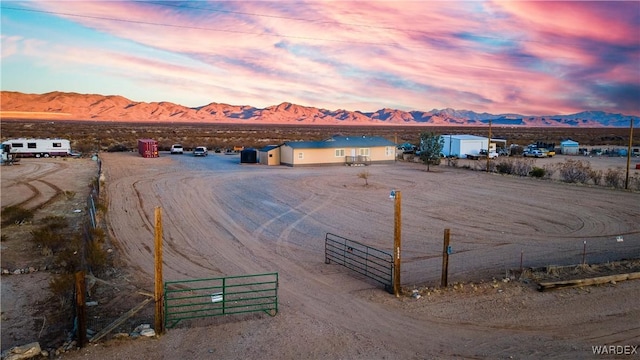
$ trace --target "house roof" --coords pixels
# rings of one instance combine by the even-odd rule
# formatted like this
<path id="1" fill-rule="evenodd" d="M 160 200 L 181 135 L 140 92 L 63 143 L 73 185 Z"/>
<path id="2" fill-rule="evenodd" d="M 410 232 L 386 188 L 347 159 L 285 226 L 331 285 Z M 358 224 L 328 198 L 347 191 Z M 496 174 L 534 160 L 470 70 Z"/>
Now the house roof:
<path id="1" fill-rule="evenodd" d="M 461 140 L 485 140 L 488 138 L 479 136 L 462 134 L 457 134 L 459 135 L 442 135 L 443 138 L 451 138 Z"/>
<path id="2" fill-rule="evenodd" d="M 359 148 L 369 147 L 396 146 L 396 144 L 382 137 L 352 136 L 332 136 L 334 137 L 319 141 L 299 141 L 285 142 L 285 145 L 295 149 L 316 148 L 330 148 L 361 147 Z"/>
<path id="3" fill-rule="evenodd" d="M 272 150 L 281 146 L 282 145 L 268 145 L 258 150 L 261 152 L 267 152 Z"/>
<path id="4" fill-rule="evenodd" d="M 578 142 L 571 140 L 565 140 L 560 143 L 562 147 L 563 146 L 578 146 L 579 144 Z"/>

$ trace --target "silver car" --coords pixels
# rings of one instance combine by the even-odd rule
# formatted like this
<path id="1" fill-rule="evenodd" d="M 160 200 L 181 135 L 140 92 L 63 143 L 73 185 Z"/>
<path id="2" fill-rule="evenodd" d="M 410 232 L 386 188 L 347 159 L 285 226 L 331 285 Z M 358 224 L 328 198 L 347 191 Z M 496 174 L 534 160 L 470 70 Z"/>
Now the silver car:
<path id="1" fill-rule="evenodd" d="M 193 151 L 193 155 L 196 156 L 206 156 L 208 155 L 208 151 L 206 147 L 202 146 L 197 146 Z"/>

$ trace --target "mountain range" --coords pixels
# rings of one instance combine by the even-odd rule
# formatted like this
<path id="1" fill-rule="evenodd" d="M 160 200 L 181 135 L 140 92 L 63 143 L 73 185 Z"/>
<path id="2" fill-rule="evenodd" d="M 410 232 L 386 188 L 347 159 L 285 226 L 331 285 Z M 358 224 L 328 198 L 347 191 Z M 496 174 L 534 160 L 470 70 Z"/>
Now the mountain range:
<path id="1" fill-rule="evenodd" d="M 232 105 L 213 102 L 199 107 L 187 107 L 169 102 L 138 102 L 116 95 L 83 94 L 64 92 L 51 92 L 43 94 L 29 94 L 4 90 L 0 94 L 0 116 L 5 119 L 33 119 L 147 122 L 220 123 L 290 124 L 307 125 L 397 125 L 444 126 L 486 126 L 490 123 L 495 126 L 552 127 L 628 127 L 631 121 L 638 125 L 640 117 L 599 111 L 590 111 L 567 115 L 528 116 L 516 114 L 500 114 L 480 113 L 464 110 L 447 109 L 424 111 L 404 111 L 386 108 L 373 112 L 366 112 L 342 110 L 329 110 L 298 105 L 286 102 L 260 109 L 255 107 Z"/>

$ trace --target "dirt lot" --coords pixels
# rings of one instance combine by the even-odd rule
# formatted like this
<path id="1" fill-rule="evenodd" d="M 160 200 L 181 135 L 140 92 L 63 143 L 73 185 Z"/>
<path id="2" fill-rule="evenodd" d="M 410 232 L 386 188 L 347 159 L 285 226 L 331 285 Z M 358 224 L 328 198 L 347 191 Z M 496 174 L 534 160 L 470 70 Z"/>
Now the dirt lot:
<path id="1" fill-rule="evenodd" d="M 153 292 L 153 239 L 154 207 L 163 207 L 165 281 L 271 272 L 279 272 L 279 312 L 274 318 L 264 314 L 225 317 L 185 322 L 158 338 L 112 340 L 62 355 L 66 359 L 164 359 L 241 358 L 292 359 L 303 358 L 402 359 L 447 358 L 592 358 L 592 346 L 611 345 L 640 346 L 640 310 L 637 305 L 640 282 L 632 281 L 539 293 L 532 282 L 502 281 L 508 270 L 523 267 L 603 262 L 640 257 L 640 194 L 529 178 L 519 178 L 441 166 L 427 173 L 422 165 L 407 163 L 361 167 L 327 167 L 297 168 L 238 165 L 239 157 L 215 154 L 197 159 L 187 155 L 145 160 L 132 153 L 108 153 L 102 155 L 108 203 L 107 221 L 119 260 L 127 265 L 127 275 L 116 280 L 148 292 Z M 391 189 L 402 191 L 402 281 L 405 295 L 397 298 L 375 284 L 335 264 L 324 264 L 324 235 L 329 232 L 385 250 L 392 249 L 394 206 L 388 195 Z M 2 277 L 2 350 L 17 341 L 4 336 L 13 327 L 41 328 L 35 319 L 31 325 L 9 322 L 24 315 L 31 316 L 28 304 L 7 308 L 6 288 L 13 290 L 10 294 L 37 293 L 40 282 L 13 282 L 28 275 Z M 23 201 L 11 197 L 26 190 L 16 179 L 51 161 L 64 165 L 72 163 L 50 159 L 32 160 L 2 172 L 2 205 Z M 439 286 L 443 229 L 451 228 L 450 289 L 434 289 Z M 87 167 L 60 166 L 59 178 L 77 178 L 74 171 L 87 171 Z M 6 252 L 18 245 L 13 240 L 2 247 L 4 269 Z M 151 321 L 149 308 L 140 315 L 140 321 Z M 368 174 L 368 187 L 358 175 L 365 170 Z M 417 300 L 410 296 L 414 288 L 423 296 Z M 135 291 L 131 291 L 130 307 L 135 305 Z M 48 174 L 46 182 L 55 183 Z"/>

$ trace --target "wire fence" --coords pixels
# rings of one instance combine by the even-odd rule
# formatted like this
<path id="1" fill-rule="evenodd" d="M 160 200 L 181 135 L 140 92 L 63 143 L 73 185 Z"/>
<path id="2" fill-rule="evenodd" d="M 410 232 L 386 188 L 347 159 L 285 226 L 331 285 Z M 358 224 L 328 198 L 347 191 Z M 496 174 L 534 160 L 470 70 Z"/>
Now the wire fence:
<path id="1" fill-rule="evenodd" d="M 482 243 L 465 240 L 464 236 L 455 233 L 455 229 L 451 229 L 450 252 L 448 259 L 448 283 L 476 281 L 507 276 L 508 274 L 526 269 L 536 269 L 577 265 L 588 265 L 640 259 L 640 231 L 623 234 L 596 236 L 585 238 L 559 239 L 544 241 L 528 241 L 517 238 L 511 239 L 504 239 L 490 243 Z M 420 285 L 439 286 L 442 272 L 443 252 L 442 239 L 431 239 L 423 245 L 424 251 L 416 250 L 403 254 L 402 273 L 402 286 Z"/>

